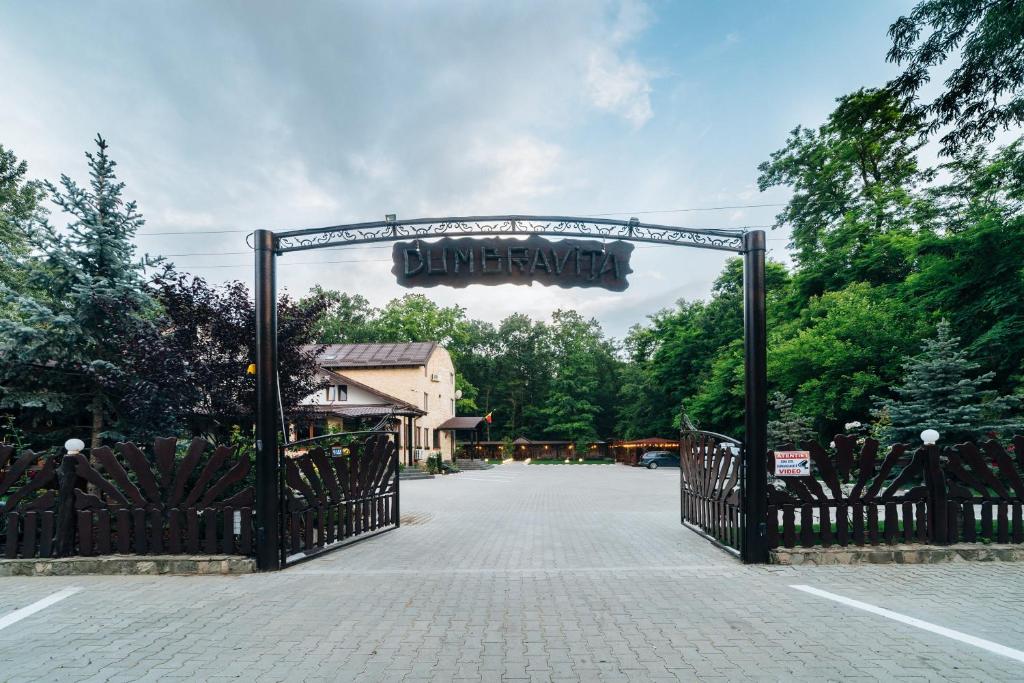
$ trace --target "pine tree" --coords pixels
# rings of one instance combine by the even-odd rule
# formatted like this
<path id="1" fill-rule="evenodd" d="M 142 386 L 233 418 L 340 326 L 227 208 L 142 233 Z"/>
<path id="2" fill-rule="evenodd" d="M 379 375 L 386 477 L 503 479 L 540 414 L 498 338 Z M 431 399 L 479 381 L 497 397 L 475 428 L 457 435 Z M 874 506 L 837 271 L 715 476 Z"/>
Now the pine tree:
<path id="1" fill-rule="evenodd" d="M 769 447 L 774 449 L 787 444 L 799 445 L 813 438 L 814 434 L 811 418 L 796 413 L 793 409 L 793 400 L 780 392 L 773 392 L 770 402 L 770 409 L 775 415 L 774 419 L 770 419 L 767 426 Z"/>
<path id="2" fill-rule="evenodd" d="M 91 179 L 86 188 L 62 174 L 59 185 L 45 184 L 52 199 L 72 220 L 62 234 L 44 222 L 34 237 L 34 249 L 42 255 L 31 261 L 25 287 L 19 293 L 8 289 L 4 296 L 8 313 L 0 318 L 0 394 L 0 407 L 15 408 L 40 423 L 56 422 L 71 435 L 88 428 L 92 448 L 101 444 L 102 438 L 146 438 L 172 429 L 175 411 L 169 407 L 179 393 L 168 389 L 180 375 L 176 357 L 165 355 L 156 321 L 160 310 L 144 288 L 142 263 L 135 259 L 133 237 L 144 221 L 134 202 L 126 202 L 104 139 L 97 135 L 97 153 L 86 153 Z M 80 425 L 83 416 L 89 425 Z"/>
<path id="3" fill-rule="evenodd" d="M 887 413 L 890 424 L 884 431 L 885 441 L 915 444 L 920 440 L 920 432 L 926 429 L 938 430 L 944 442 L 980 441 L 995 433 L 1004 433 L 1022 426 L 1021 420 L 1007 417 L 1009 411 L 1021 403 L 1015 396 L 999 396 L 995 390 L 982 388 L 995 376 L 991 371 L 973 378 L 969 376 L 980 364 L 970 361 L 960 346 L 960 339 L 952 335 L 949 321 L 943 320 L 938 324 L 936 338 L 925 340 L 922 353 L 905 361 L 903 385 L 895 389 L 896 398 L 881 400 L 879 414 Z"/>
<path id="4" fill-rule="evenodd" d="M 19 161 L 12 151 L 0 145 L 0 287 L 20 288 L 23 284 L 21 274 L 20 262 L 29 254 L 31 233 L 46 213 L 39 204 L 43 194 L 42 184 L 37 181 L 26 180 L 27 166 L 26 161 Z"/>

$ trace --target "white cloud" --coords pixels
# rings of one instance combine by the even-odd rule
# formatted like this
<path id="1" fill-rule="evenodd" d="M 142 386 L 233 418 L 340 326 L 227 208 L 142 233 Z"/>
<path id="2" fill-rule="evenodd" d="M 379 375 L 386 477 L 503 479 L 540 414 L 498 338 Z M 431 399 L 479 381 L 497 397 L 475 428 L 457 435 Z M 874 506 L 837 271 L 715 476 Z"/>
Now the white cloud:
<path id="1" fill-rule="evenodd" d="M 469 162 L 485 181 L 472 203 L 479 205 L 510 206 L 550 195 L 559 188 L 554 176 L 562 159 L 562 149 L 558 146 L 530 136 L 523 135 L 518 137 L 502 141 L 476 140 L 468 155 Z"/>
<path id="2" fill-rule="evenodd" d="M 652 13 L 645 3 L 639 0 L 625 0 L 618 5 L 615 17 L 607 29 L 608 33 L 600 43 L 589 50 L 585 71 L 585 83 L 589 100 L 596 108 L 616 114 L 631 122 L 636 129 L 641 127 L 654 115 L 650 100 L 652 72 L 637 61 L 621 54 L 626 46 L 643 32 L 652 21 Z"/>
<path id="3" fill-rule="evenodd" d="M 651 88 L 649 71 L 637 62 L 624 60 L 611 50 L 605 49 L 596 49 L 589 56 L 586 74 L 588 93 L 592 103 L 598 108 L 620 115 L 632 123 L 635 128 L 641 128 L 653 115 L 650 99 Z"/>

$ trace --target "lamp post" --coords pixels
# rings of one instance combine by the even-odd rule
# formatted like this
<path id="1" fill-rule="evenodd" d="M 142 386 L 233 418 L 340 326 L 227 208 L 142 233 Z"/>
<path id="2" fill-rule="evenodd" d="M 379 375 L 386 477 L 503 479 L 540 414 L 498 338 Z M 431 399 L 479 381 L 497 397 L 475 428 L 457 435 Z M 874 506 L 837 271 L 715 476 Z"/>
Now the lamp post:
<path id="1" fill-rule="evenodd" d="M 933 429 L 926 429 L 920 433 L 920 437 L 925 446 L 935 445 L 940 437 L 940 433 Z"/>

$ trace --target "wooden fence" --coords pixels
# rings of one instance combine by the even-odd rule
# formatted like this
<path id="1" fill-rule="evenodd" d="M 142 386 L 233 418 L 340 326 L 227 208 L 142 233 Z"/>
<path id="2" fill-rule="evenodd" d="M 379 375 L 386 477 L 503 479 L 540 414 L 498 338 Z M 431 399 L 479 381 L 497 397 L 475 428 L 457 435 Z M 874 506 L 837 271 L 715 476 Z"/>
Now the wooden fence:
<path id="1" fill-rule="evenodd" d="M 879 442 L 866 438 L 860 443 L 852 436 L 838 435 L 829 451 L 816 443 L 804 443 L 813 464 L 811 477 L 778 477 L 769 492 L 767 531 L 770 547 L 871 545 L 903 543 L 947 544 L 961 542 L 1024 543 L 1024 436 L 1015 436 L 1009 450 L 993 439 L 978 447 L 970 442 L 948 447 L 922 446 L 911 453 L 905 445 L 896 444 L 879 457 Z"/>
<path id="2" fill-rule="evenodd" d="M 116 553 L 125 554 L 224 554 L 247 555 L 253 554 L 253 487 L 246 480 L 251 466 L 247 457 L 238 457 L 234 448 L 219 446 L 208 454 L 211 444 L 196 437 L 178 458 L 176 438 L 156 439 L 150 455 L 133 443 L 118 443 L 113 450 L 108 447 L 95 448 L 88 457 L 74 452 L 59 459 L 27 451 L 16 457 L 14 447 L 0 444 L 0 541 L 4 558 L 54 557 Z"/>
<path id="3" fill-rule="evenodd" d="M 741 547 L 743 518 L 740 496 L 741 457 L 737 450 L 710 435 L 695 433 L 683 435 L 680 445 L 681 502 L 681 517 L 683 522 L 695 526 L 722 544 L 737 550 Z"/>
<path id="4" fill-rule="evenodd" d="M 301 455 L 285 457 L 285 484 L 283 490 L 285 498 L 282 558 L 285 564 L 313 555 L 351 538 L 397 526 L 399 522 L 398 477 L 398 453 L 393 433 L 381 432 L 347 446 L 316 446 Z"/>

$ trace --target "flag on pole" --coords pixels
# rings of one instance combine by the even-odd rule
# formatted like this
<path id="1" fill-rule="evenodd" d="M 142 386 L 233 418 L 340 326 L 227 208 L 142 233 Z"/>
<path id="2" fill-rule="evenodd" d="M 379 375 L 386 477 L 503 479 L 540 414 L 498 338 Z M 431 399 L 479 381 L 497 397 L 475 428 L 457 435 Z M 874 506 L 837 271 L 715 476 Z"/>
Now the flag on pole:
<path id="1" fill-rule="evenodd" d="M 492 411 L 485 415 L 484 419 L 488 424 L 492 423 L 492 415 L 493 411 Z"/>

